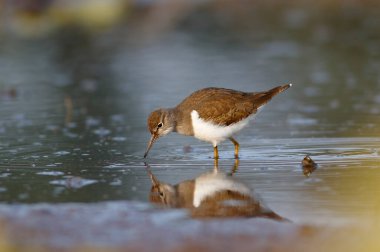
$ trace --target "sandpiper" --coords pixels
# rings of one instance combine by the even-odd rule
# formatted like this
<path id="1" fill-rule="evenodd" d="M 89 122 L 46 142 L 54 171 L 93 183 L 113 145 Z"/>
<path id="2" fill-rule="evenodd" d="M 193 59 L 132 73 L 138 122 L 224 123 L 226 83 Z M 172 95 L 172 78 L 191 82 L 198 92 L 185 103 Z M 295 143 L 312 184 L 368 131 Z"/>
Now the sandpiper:
<path id="1" fill-rule="evenodd" d="M 173 185 L 159 181 L 153 174 L 148 165 L 147 170 L 152 182 L 151 192 L 149 196 L 151 203 L 157 203 L 161 205 L 173 208 L 184 208 L 188 209 L 191 216 L 195 218 L 224 217 L 261 217 L 268 218 L 280 221 L 286 221 L 286 220 L 268 208 L 252 190 L 251 188 L 241 181 L 233 177 L 233 173 L 237 170 L 237 162 L 234 166 L 230 175 L 219 170 L 216 162 L 213 170 L 202 174 L 193 179 L 183 181 L 175 185 Z"/>
<path id="2" fill-rule="evenodd" d="M 235 150 L 235 158 L 238 158 L 239 144 L 232 136 L 248 125 L 248 123 L 266 103 L 270 101 L 272 97 L 288 89 L 293 84 L 287 84 L 261 92 L 243 92 L 230 89 L 210 87 L 196 91 L 186 98 L 174 108 L 163 108 L 153 111 L 149 116 L 147 122 L 151 136 L 144 158 L 147 156 L 150 149 L 155 141 L 160 137 L 166 135 L 171 132 L 177 132 L 184 135 L 193 136 L 198 139 L 212 143 L 214 150 L 214 158 L 218 159 L 218 144 L 227 139 L 228 139 L 234 144 Z"/>

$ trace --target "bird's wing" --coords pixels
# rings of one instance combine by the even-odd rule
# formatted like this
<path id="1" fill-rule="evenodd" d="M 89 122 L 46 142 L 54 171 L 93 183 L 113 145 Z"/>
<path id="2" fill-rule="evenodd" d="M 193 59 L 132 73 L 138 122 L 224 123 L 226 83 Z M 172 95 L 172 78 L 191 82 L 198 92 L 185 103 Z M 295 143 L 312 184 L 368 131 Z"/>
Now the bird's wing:
<path id="1" fill-rule="evenodd" d="M 218 125 L 223 125 L 227 126 L 237 122 L 248 117 L 248 116 L 257 112 L 257 109 L 252 102 L 246 97 L 233 95 L 235 96 L 221 94 L 217 94 L 214 99 L 208 99 L 201 102 L 199 104 L 195 109 L 203 120 L 211 122 Z"/>
<path id="2" fill-rule="evenodd" d="M 219 125 L 223 125 L 227 126 L 246 118 L 251 115 L 256 113 L 259 108 L 271 100 L 271 98 L 289 88 L 292 84 L 286 84 L 288 85 L 279 86 L 263 92 L 246 93 L 230 89 L 218 88 L 208 88 L 196 91 L 182 101 L 177 107 L 178 108 L 189 115 L 192 110 L 196 110 L 198 113 L 201 119 Z"/>
<path id="3" fill-rule="evenodd" d="M 182 102 L 178 107 L 185 107 L 190 110 L 196 110 L 201 118 L 206 121 L 219 125 L 230 125 L 247 117 L 253 113 L 256 113 L 257 109 L 252 99 L 252 93 L 246 93 L 228 89 L 216 88 L 208 88 L 196 92 L 191 95 Z"/>

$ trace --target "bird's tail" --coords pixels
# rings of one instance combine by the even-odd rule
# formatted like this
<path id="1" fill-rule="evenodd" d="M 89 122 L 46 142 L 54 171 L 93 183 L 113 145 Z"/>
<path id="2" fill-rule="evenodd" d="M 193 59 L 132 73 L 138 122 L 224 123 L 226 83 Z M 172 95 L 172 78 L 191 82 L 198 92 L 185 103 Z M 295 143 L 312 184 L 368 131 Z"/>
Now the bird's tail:
<path id="1" fill-rule="evenodd" d="M 257 108 L 259 108 L 269 102 L 273 97 L 282 92 L 286 90 L 293 85 L 291 84 L 288 84 L 284 85 L 278 86 L 267 91 L 261 92 L 257 92 L 253 93 L 253 99 L 255 100 L 255 104 L 257 104 Z"/>

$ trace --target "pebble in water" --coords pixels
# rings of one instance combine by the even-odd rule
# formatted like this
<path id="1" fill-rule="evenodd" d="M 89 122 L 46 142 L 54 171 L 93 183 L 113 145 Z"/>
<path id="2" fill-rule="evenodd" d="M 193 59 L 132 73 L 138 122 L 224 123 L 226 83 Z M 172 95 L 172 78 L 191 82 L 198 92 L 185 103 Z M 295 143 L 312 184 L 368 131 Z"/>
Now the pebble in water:
<path id="1" fill-rule="evenodd" d="M 302 161 L 302 166 L 303 174 L 307 177 L 308 177 L 317 169 L 318 165 L 307 155 L 307 157 L 306 155 Z"/>

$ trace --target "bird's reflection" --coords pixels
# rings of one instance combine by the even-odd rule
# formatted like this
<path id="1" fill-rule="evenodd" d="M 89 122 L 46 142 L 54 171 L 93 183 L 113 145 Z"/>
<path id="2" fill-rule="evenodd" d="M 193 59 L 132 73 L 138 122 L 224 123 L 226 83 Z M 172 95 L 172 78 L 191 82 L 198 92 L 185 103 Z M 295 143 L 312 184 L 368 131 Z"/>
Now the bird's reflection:
<path id="1" fill-rule="evenodd" d="M 202 174 L 194 179 L 183 181 L 175 185 L 171 185 L 160 181 L 156 178 L 148 165 L 147 170 L 152 182 L 150 197 L 150 202 L 158 203 L 173 208 L 185 208 L 189 210 L 192 217 L 200 218 L 205 217 L 264 217 L 279 220 L 284 220 L 284 219 L 263 205 L 248 186 L 233 176 L 238 167 L 238 160 L 235 160 L 235 163 L 230 173 L 226 173 L 219 170 L 218 165 L 218 161 L 216 160 L 212 171 Z"/>

